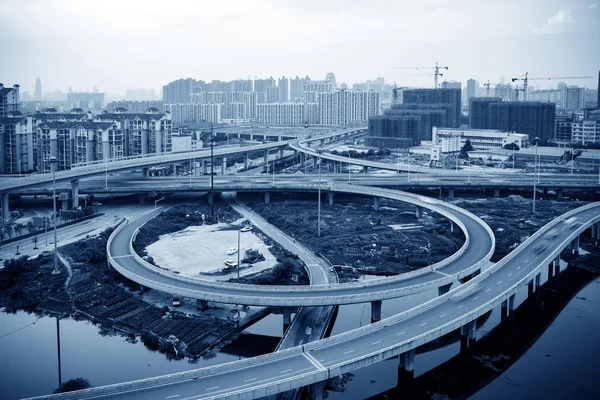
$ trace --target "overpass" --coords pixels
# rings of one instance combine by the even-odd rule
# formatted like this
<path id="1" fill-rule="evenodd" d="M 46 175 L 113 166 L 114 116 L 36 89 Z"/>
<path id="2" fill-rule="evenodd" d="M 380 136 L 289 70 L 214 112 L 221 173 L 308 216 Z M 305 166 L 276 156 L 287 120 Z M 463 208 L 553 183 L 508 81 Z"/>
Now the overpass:
<path id="1" fill-rule="evenodd" d="M 329 378 L 397 356 L 399 360 L 399 378 L 410 380 L 413 374 L 415 349 L 459 328 L 461 333 L 461 351 L 467 351 L 475 345 L 475 320 L 496 307 L 501 306 L 503 323 L 510 323 L 514 310 L 515 293 L 526 287 L 533 301 L 539 295 L 541 270 L 547 267 L 557 275 L 560 271 L 558 260 L 563 249 L 578 246 L 579 235 L 589 227 L 597 238 L 599 231 L 600 203 L 593 203 L 571 211 L 551 221 L 496 264 L 464 284 L 419 306 L 375 323 L 326 339 L 271 354 L 190 371 L 106 386 L 58 395 L 41 396 L 36 399 L 57 398 L 65 399 L 106 398 L 132 399 L 159 398 L 253 399 L 312 384 L 315 399 L 320 397 L 321 383 Z"/>

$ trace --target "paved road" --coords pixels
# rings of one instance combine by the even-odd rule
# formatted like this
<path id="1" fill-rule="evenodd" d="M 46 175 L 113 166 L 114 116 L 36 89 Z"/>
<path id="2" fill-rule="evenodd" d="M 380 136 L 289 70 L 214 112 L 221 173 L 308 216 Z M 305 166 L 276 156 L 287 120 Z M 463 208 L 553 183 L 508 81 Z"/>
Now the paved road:
<path id="1" fill-rule="evenodd" d="M 380 361 L 433 340 L 463 324 L 470 322 L 497 305 L 508 293 L 512 293 L 519 285 L 531 279 L 531 273 L 544 263 L 553 253 L 566 245 L 570 235 L 581 230 L 582 225 L 600 221 L 600 202 L 589 209 L 577 211 L 575 217 L 559 222 L 555 228 L 547 231 L 527 245 L 518 248 L 486 272 L 447 294 L 411 310 L 386 319 L 378 323 L 308 345 L 303 346 L 300 353 L 281 359 L 274 359 L 282 356 L 275 353 L 255 359 L 255 364 L 247 366 L 247 360 L 229 364 L 229 368 L 240 365 L 231 371 L 187 380 L 174 384 L 164 384 L 158 387 L 118 393 L 118 396 L 102 396 L 122 399 L 171 398 L 197 399 L 202 398 L 221 398 L 239 391 L 246 392 L 249 398 L 256 398 L 250 394 L 262 385 L 277 385 L 309 374 L 316 376 L 326 370 L 331 377 L 372 363 Z"/>
<path id="2" fill-rule="evenodd" d="M 451 281 L 457 278 L 453 275 L 479 262 L 486 262 L 493 252 L 494 242 L 483 222 L 433 199 L 428 199 L 432 206 L 437 206 L 458 217 L 465 226 L 470 236 L 471 244 L 458 258 L 435 271 L 424 272 L 420 275 L 407 278 L 385 279 L 370 282 L 368 286 L 363 284 L 344 284 L 331 286 L 291 287 L 269 287 L 250 285 L 217 284 L 200 280 L 184 281 L 177 275 L 163 275 L 147 268 L 136 260 L 130 252 L 129 242 L 136 229 L 156 214 L 151 213 L 130 223 L 114 237 L 109 252 L 122 268 L 150 282 L 149 286 L 186 297 L 199 298 L 211 301 L 253 305 L 294 306 L 308 306 L 350 304 L 396 297 L 417 292 L 433 286 L 423 286 L 434 281 Z M 334 189 L 345 192 L 370 193 L 400 200 L 408 198 L 400 192 L 383 189 L 345 186 Z"/>

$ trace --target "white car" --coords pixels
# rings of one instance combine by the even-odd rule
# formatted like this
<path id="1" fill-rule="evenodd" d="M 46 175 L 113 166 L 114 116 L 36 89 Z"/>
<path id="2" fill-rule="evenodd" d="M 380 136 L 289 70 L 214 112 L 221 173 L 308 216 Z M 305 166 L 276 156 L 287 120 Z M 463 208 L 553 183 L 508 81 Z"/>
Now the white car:
<path id="1" fill-rule="evenodd" d="M 175 307 L 179 307 L 181 304 L 180 298 L 178 297 L 173 297 L 172 304 Z"/>
<path id="2" fill-rule="evenodd" d="M 238 263 L 232 260 L 225 260 L 224 262 L 226 266 L 233 268 L 237 267 Z"/>
<path id="3" fill-rule="evenodd" d="M 237 253 L 238 249 L 234 247 L 230 248 L 229 248 L 227 252 L 228 255 L 232 255 L 236 253 Z"/>
<path id="4" fill-rule="evenodd" d="M 247 225 L 249 226 L 245 226 L 239 230 L 242 232 L 248 232 L 252 230 L 253 229 L 252 226 L 251 226 Z"/>

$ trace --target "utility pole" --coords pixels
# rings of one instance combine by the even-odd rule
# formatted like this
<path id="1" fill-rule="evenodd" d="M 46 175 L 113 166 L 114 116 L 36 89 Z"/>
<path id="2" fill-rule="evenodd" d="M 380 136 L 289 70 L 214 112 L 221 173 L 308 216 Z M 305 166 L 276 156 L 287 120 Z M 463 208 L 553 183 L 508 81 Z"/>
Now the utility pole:
<path id="1" fill-rule="evenodd" d="M 323 150 L 318 148 L 317 152 L 319 156 L 319 174 L 318 195 L 318 214 L 317 223 L 318 237 L 322 236 L 321 235 L 321 227 L 320 229 L 321 223 L 321 166 L 322 156 Z"/>
<path id="2" fill-rule="evenodd" d="M 211 167 L 210 184 L 211 186 L 210 191 L 211 219 L 214 219 L 214 175 L 213 177 L 214 171 L 214 153 L 213 146 L 214 142 L 213 129 L 213 124 L 211 124 L 210 142 L 211 148 L 210 146 L 211 154 Z"/>
<path id="3" fill-rule="evenodd" d="M 536 200 L 537 182 L 537 178 L 538 177 L 534 176 L 533 196 L 533 213 L 535 216 L 536 206 Z M 536 163 L 534 166 L 534 173 L 536 170 L 535 166 L 537 165 L 538 149 L 538 142 L 539 138 L 537 137 L 534 139 L 536 143 L 536 153 L 535 160 L 536 158 Z"/>
<path id="4" fill-rule="evenodd" d="M 57 215 L 56 208 L 56 194 L 55 173 L 56 165 L 58 161 L 55 157 L 51 157 L 50 160 L 52 173 L 53 189 L 53 220 L 54 228 L 53 226 L 54 234 L 54 269 L 52 273 L 54 275 L 59 274 L 60 270 L 58 269 L 57 256 L 57 222 L 56 213 Z"/>

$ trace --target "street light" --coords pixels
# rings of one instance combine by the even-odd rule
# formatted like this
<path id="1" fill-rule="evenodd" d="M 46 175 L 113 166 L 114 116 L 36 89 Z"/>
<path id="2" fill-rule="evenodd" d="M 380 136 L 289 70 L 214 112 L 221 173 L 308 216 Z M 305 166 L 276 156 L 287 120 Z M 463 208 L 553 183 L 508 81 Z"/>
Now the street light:
<path id="1" fill-rule="evenodd" d="M 350 153 L 348 150 L 348 159 L 349 157 L 348 166 L 348 183 L 352 182 L 351 181 L 351 168 L 350 170 L 351 164 L 351 160 Z"/>
<path id="2" fill-rule="evenodd" d="M 274 186 L 274 182 L 275 168 L 275 163 L 276 153 L 273 153 L 272 166 L 272 186 Z"/>
<path id="3" fill-rule="evenodd" d="M 56 165 L 58 161 L 56 157 L 52 156 L 50 159 L 52 175 L 53 189 L 53 214 L 54 246 L 54 269 L 52 273 L 53 275 L 60 274 L 60 270 L 58 269 L 57 258 L 57 233 L 56 228 L 57 230 L 56 209 L 56 192 L 55 177 L 55 173 Z"/>
<path id="4" fill-rule="evenodd" d="M 535 215 L 536 207 L 536 197 L 537 185 L 537 181 L 538 177 L 534 175 L 533 198 L 533 212 Z M 537 160 L 538 156 L 538 142 L 539 138 L 535 137 L 535 142 L 536 148 L 535 146 L 536 152 L 535 156 L 536 160 Z M 533 171 L 536 171 L 535 167 Z M 534 167 L 538 164 L 537 163 L 534 166 Z"/>
<path id="5" fill-rule="evenodd" d="M 211 187 L 210 191 L 211 201 L 210 200 L 211 208 L 211 219 L 214 219 L 214 179 L 213 175 L 214 167 L 214 156 L 213 147 L 214 141 L 213 130 L 213 126 L 211 123 L 211 130 L 210 139 L 211 149 L 210 147 L 211 153 L 211 170 L 210 181 Z"/>
<path id="6" fill-rule="evenodd" d="M 318 237 L 322 236 L 321 235 L 321 227 L 320 229 L 321 223 L 321 166 L 322 156 L 323 150 L 318 148 L 317 152 L 319 156 L 319 172 L 318 193 L 318 219 L 317 223 Z"/>
<path id="7" fill-rule="evenodd" d="M 240 244 L 241 238 L 240 240 L 241 232 L 241 227 L 238 227 L 238 233 L 237 254 L 237 277 L 238 281 L 240 278 L 240 266 L 241 268 L 240 261 L 240 250 L 241 252 Z"/>

